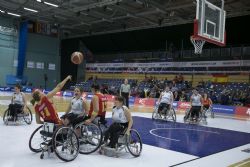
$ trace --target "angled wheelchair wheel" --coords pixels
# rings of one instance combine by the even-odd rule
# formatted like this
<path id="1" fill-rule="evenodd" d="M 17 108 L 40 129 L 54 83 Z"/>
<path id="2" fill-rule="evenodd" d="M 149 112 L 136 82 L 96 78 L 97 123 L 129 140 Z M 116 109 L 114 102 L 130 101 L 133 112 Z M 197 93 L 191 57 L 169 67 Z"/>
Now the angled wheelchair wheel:
<path id="1" fill-rule="evenodd" d="M 5 125 L 8 125 L 8 122 L 11 117 L 10 114 L 10 110 L 8 109 L 6 110 L 5 111 L 3 117 L 3 121 Z"/>
<path id="2" fill-rule="evenodd" d="M 135 129 L 131 129 L 130 132 L 130 134 L 127 139 L 127 148 L 130 153 L 135 157 L 139 157 L 142 151 L 142 143 L 141 138 L 139 134 Z"/>
<path id="3" fill-rule="evenodd" d="M 89 154 L 94 152 L 101 146 L 102 138 L 102 132 L 101 128 L 97 125 L 92 123 L 88 125 L 84 124 L 85 123 L 81 123 L 77 125 L 76 124 L 75 131 L 78 134 L 80 146 L 79 153 L 82 154 Z"/>
<path id="4" fill-rule="evenodd" d="M 213 111 L 211 111 L 211 118 L 215 118 L 215 115 Z"/>
<path id="5" fill-rule="evenodd" d="M 72 161 L 78 156 L 79 150 L 79 141 L 77 136 L 73 129 L 69 127 L 61 127 L 56 130 L 52 138 L 53 151 L 54 151 L 58 158 L 66 162 Z"/>
<path id="6" fill-rule="evenodd" d="M 43 125 L 40 126 L 32 133 L 30 138 L 29 141 L 29 147 L 31 151 L 37 153 L 42 152 L 41 143 L 42 143 L 46 140 L 45 139 L 40 133 L 40 132 L 42 129 Z"/>
<path id="7" fill-rule="evenodd" d="M 171 112 L 172 115 L 171 115 L 173 122 L 176 122 L 176 113 L 174 109 L 172 107 Z"/>
<path id="8" fill-rule="evenodd" d="M 160 116 L 158 112 L 158 106 L 156 106 L 155 105 L 154 110 L 152 114 L 152 120 L 158 119 Z"/>
<path id="9" fill-rule="evenodd" d="M 157 115 L 158 114 L 154 111 L 153 110 L 152 116 L 152 120 L 155 120 Z"/>
<path id="10" fill-rule="evenodd" d="M 23 119 L 29 126 L 31 124 L 33 119 L 31 110 L 27 107 L 27 111 L 25 113 L 24 111 Z"/>
<path id="11" fill-rule="evenodd" d="M 190 114 L 190 109 L 188 109 L 187 111 L 186 109 L 185 115 L 183 119 L 183 120 L 185 123 L 189 121 L 191 113 Z"/>

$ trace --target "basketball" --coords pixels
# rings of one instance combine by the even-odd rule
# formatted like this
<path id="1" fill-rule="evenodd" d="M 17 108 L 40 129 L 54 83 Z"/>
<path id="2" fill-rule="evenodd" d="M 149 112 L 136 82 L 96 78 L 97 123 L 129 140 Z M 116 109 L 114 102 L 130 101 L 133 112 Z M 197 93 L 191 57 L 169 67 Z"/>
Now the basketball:
<path id="1" fill-rule="evenodd" d="M 83 54 L 80 52 L 76 52 L 78 51 L 74 52 L 71 54 L 71 62 L 75 64 L 81 64 L 83 60 Z"/>

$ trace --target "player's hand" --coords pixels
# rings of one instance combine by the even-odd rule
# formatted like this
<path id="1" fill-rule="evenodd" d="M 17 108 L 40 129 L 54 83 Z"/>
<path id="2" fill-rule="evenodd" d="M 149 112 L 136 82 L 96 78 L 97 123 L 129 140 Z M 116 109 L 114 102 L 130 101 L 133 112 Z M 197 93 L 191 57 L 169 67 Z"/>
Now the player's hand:
<path id="1" fill-rule="evenodd" d="M 66 79 L 71 81 L 72 80 L 72 76 L 70 75 L 69 75 L 66 77 L 68 78 Z"/>
<path id="2" fill-rule="evenodd" d="M 128 136 L 130 135 L 130 130 L 128 129 L 125 134 Z"/>
<path id="3" fill-rule="evenodd" d="M 84 122 L 86 125 L 89 125 L 92 121 L 89 119 Z"/>

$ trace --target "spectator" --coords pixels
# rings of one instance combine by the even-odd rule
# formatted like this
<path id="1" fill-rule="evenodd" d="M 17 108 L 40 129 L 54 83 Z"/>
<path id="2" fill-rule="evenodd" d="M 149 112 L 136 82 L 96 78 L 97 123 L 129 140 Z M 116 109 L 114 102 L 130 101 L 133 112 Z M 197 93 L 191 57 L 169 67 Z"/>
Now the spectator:
<path id="1" fill-rule="evenodd" d="M 174 99 L 174 101 L 179 101 L 179 96 L 178 91 L 174 91 L 173 95 Z"/>
<path id="2" fill-rule="evenodd" d="M 188 100 L 185 90 L 183 90 L 182 89 L 181 94 L 179 97 L 179 101 L 185 102 L 189 101 Z"/>
<path id="3" fill-rule="evenodd" d="M 224 94 L 221 95 L 221 99 L 219 100 L 221 100 L 221 104 L 224 105 L 229 105 L 230 103 L 230 101 L 229 92 L 226 91 L 222 93 Z"/>
<path id="4" fill-rule="evenodd" d="M 216 96 L 214 91 L 211 91 L 210 93 L 210 97 L 213 103 L 218 103 L 218 101 L 217 96 Z"/>
<path id="5" fill-rule="evenodd" d="M 177 83 L 178 81 L 178 77 L 176 75 L 175 78 L 173 80 L 174 83 Z"/>
<path id="6" fill-rule="evenodd" d="M 180 74 L 179 74 L 177 79 L 177 83 L 183 83 L 184 79 L 184 77 Z"/>

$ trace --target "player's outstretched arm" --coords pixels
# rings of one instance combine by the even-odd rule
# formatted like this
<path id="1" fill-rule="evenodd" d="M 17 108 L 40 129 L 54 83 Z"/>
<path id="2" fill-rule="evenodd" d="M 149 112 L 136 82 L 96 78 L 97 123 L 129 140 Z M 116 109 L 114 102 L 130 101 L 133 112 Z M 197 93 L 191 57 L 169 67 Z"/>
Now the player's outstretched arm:
<path id="1" fill-rule="evenodd" d="M 57 91 L 58 92 L 63 88 L 67 81 L 71 80 L 72 76 L 70 75 L 68 76 L 60 83 L 50 92 L 46 95 L 48 96 L 46 97 L 51 98 L 55 95 L 56 95 Z"/>

